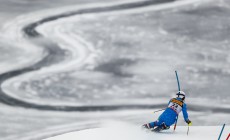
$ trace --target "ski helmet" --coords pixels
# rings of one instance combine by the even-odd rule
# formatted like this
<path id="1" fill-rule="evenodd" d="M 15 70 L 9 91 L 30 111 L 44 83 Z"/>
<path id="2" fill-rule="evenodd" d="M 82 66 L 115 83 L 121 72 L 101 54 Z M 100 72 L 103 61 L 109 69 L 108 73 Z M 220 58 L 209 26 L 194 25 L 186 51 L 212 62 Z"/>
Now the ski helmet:
<path id="1" fill-rule="evenodd" d="M 178 95 L 178 97 L 184 100 L 185 98 L 185 92 L 182 91 L 178 91 L 176 95 Z"/>

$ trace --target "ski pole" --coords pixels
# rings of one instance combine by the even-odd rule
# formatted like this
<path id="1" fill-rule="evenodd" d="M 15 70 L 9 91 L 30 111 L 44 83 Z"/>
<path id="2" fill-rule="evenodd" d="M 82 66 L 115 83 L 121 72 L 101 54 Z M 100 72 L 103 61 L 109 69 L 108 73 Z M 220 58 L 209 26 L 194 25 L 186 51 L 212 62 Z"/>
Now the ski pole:
<path id="1" fill-rule="evenodd" d="M 178 87 L 178 91 L 180 91 L 180 87 L 179 78 L 176 70 L 175 72 L 177 81 Z"/>
<path id="2" fill-rule="evenodd" d="M 175 72 L 178 86 L 178 91 L 180 91 L 180 85 L 178 75 L 176 70 Z M 174 125 L 174 131 L 175 131 L 177 123 L 178 117 L 180 116 L 177 116 L 176 121 Z"/>
<path id="3" fill-rule="evenodd" d="M 157 110 L 152 113 L 154 113 L 165 110 L 166 109 L 159 109 L 161 110 Z"/>
<path id="4" fill-rule="evenodd" d="M 230 132 L 229 134 L 226 140 L 228 140 L 230 136 Z"/>
<path id="5" fill-rule="evenodd" d="M 174 125 L 174 133 L 177 125 L 177 123 L 178 117 L 177 116 L 176 121 Z"/>
<path id="6" fill-rule="evenodd" d="M 188 125 L 187 136 L 189 133 L 189 125 Z"/>
<path id="7" fill-rule="evenodd" d="M 222 134 L 225 126 L 225 124 L 224 124 L 220 133 L 218 140 L 220 140 Z"/>

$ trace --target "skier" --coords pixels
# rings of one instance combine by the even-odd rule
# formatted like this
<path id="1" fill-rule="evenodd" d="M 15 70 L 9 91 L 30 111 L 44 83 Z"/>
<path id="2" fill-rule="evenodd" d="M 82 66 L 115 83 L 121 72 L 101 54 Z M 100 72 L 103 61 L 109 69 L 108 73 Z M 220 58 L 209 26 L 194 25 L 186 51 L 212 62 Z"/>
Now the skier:
<path id="1" fill-rule="evenodd" d="M 184 119 L 185 121 L 189 126 L 192 125 L 192 122 L 189 120 L 187 110 L 187 106 L 185 102 L 185 93 L 183 91 L 179 91 L 176 95 L 178 96 L 175 98 L 173 98 L 169 101 L 168 106 L 165 110 L 155 122 L 148 123 L 143 125 L 143 127 L 149 129 L 153 129 L 157 131 L 166 130 L 164 129 L 169 129 L 172 124 L 174 124 L 178 116 L 182 109 Z"/>

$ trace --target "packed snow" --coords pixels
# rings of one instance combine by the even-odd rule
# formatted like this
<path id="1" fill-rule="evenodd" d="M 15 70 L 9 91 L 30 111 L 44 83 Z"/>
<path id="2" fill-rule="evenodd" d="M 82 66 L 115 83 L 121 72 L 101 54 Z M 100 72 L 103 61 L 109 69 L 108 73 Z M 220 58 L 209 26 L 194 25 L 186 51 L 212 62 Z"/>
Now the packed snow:
<path id="1" fill-rule="evenodd" d="M 173 128 L 169 129 L 171 130 L 166 130 L 159 133 L 149 131 L 149 130 L 142 129 L 138 126 L 122 122 L 111 122 L 113 123 L 108 123 L 107 126 L 100 128 L 96 128 L 73 132 L 49 138 L 43 140 L 214 140 L 218 139 L 220 133 L 222 128 L 222 126 L 190 126 L 188 135 L 187 136 L 188 127 L 186 126 L 177 126 L 176 131 L 173 131 Z M 230 132 L 230 127 L 226 126 L 223 132 L 221 140 L 225 140 Z"/>
<path id="2" fill-rule="evenodd" d="M 56 54 L 55 60 L 46 62 L 46 65 L 32 72 L 25 72 L 9 79 L 2 80 L 1 90 L 12 97 L 33 104 L 42 105 L 81 106 L 103 106 L 107 107 L 119 105 L 151 105 L 155 106 L 166 104 L 171 96 L 175 97 L 176 85 L 174 70 L 178 70 L 183 90 L 188 94 L 187 99 L 189 116 L 194 125 L 190 127 L 189 135 L 186 134 L 188 127 L 183 125 L 182 117 L 179 118 L 177 130 L 173 133 L 172 129 L 161 133 L 153 133 L 139 128 L 141 124 L 157 119 L 161 112 L 155 114 L 151 112 L 161 108 L 122 109 L 103 111 L 67 112 L 63 111 L 47 111 L 8 105 L 0 102 L 0 132 L 1 140 L 35 140 L 49 138 L 46 140 L 89 140 L 93 139 L 108 140 L 139 140 L 143 138 L 147 140 L 158 139 L 180 140 L 203 139 L 213 140 L 218 138 L 223 123 L 230 124 L 229 113 L 229 86 L 230 78 L 229 29 L 230 22 L 229 18 L 230 4 L 229 0 L 179 0 L 174 2 L 129 9 L 118 10 L 107 12 L 84 14 L 76 15 L 47 22 L 36 29 L 43 37 L 34 39 L 26 38 L 22 28 L 35 21 L 77 10 L 87 10 L 87 8 L 98 8 L 136 2 L 140 0 L 97 0 L 96 4 L 94 0 L 41 0 L 37 1 L 25 0 L 0 0 L 0 39 L 0 74 L 17 69 L 23 69 L 36 63 L 47 56 L 46 48 L 52 46 L 54 51 L 59 49 L 55 44 L 65 51 Z M 226 139 L 229 132 L 229 126 L 226 126 L 222 139 Z M 118 120 L 118 122 L 111 121 L 103 122 L 107 119 Z M 0 79 L 4 79 L 3 75 Z"/>

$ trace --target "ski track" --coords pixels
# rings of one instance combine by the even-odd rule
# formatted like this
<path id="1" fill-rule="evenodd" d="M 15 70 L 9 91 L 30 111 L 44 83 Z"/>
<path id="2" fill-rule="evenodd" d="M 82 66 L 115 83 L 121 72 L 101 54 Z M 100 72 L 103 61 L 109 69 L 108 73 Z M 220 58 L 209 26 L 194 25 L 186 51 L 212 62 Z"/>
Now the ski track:
<path id="1" fill-rule="evenodd" d="M 87 64 L 94 65 L 95 58 L 99 57 L 101 52 L 99 50 L 95 50 L 93 46 L 82 38 L 81 37 L 71 33 L 66 34 L 62 29 L 61 25 L 64 23 L 78 20 L 78 16 L 89 15 L 98 16 L 122 14 L 142 13 L 148 11 L 157 11 L 193 4 L 200 4 L 209 0 L 188 0 L 184 1 L 166 0 L 161 0 L 157 1 L 129 1 L 115 2 L 107 4 L 106 3 L 96 4 L 90 4 L 82 6 L 74 6 L 37 12 L 22 16 L 11 22 L 8 22 L 4 27 L 2 31 L 6 34 L 8 40 L 23 44 L 22 46 L 26 46 L 24 50 L 31 51 L 34 49 L 37 51 L 43 51 L 46 53 L 41 53 L 41 59 L 36 59 L 32 61 L 30 66 L 16 70 L 4 73 L 0 75 L 0 82 L 1 86 L 0 91 L 0 102 L 13 106 L 19 106 L 27 108 L 33 108 L 43 110 L 73 111 L 90 111 L 124 109 L 138 109 L 161 108 L 166 106 L 164 104 L 142 105 L 137 104 L 127 105 L 118 105 L 78 106 L 74 106 L 46 104 L 40 103 L 40 102 L 24 100 L 14 94 L 14 91 L 4 87 L 12 86 L 12 84 L 15 80 L 19 82 L 24 79 L 30 79 L 35 75 L 44 75 L 48 73 L 56 73 L 66 71 L 70 71 L 74 69 L 78 69 Z M 210 108 L 206 107 L 199 111 L 204 111 L 208 109 L 209 111 L 230 112 L 230 110 L 223 108 Z M 57 62 L 55 58 L 59 58 L 61 55 L 65 56 L 65 52 L 71 52 L 71 58 L 68 59 L 64 57 Z M 41 44 L 40 41 L 47 38 L 51 39 L 49 44 Z M 190 110 L 198 111 L 197 108 L 198 106 L 190 106 Z M 34 43 L 29 42 L 28 39 L 34 40 Z M 39 48 L 40 44 L 44 46 L 44 48 Z M 51 27 L 56 27 L 51 30 L 48 29 Z M 54 37 L 49 37 L 51 33 Z M 48 59 L 50 63 L 47 63 Z"/>

